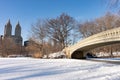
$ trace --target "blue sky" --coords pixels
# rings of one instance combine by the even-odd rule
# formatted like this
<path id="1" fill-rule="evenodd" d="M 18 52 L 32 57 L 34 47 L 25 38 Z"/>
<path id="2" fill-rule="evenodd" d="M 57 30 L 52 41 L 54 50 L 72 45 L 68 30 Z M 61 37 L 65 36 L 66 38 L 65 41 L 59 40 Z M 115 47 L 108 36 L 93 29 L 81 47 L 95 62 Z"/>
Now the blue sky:
<path id="1" fill-rule="evenodd" d="M 105 14 L 107 9 L 106 4 L 103 2 L 106 0 L 0 0 L 0 34 L 3 34 L 4 32 L 4 26 L 7 22 L 9 18 L 13 27 L 13 35 L 14 33 L 14 29 L 18 21 L 20 22 L 22 29 L 22 35 L 25 41 L 26 40 L 27 40 L 29 35 L 30 35 L 31 24 L 35 23 L 37 20 L 37 19 L 54 18 L 64 12 L 65 13 L 66 13 L 78 20 L 83 21 L 87 20 L 91 20 L 101 16 Z"/>

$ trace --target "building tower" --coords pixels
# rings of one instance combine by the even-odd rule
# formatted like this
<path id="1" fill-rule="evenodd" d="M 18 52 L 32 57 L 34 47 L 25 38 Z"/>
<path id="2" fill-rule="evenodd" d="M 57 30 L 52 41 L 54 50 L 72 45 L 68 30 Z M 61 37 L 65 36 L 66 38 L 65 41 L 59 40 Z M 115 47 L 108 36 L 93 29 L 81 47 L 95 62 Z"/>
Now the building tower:
<path id="1" fill-rule="evenodd" d="M 19 21 L 17 25 L 16 24 L 15 33 L 15 37 L 21 37 L 21 27 L 19 23 Z"/>
<path id="2" fill-rule="evenodd" d="M 10 37 L 12 34 L 12 26 L 10 22 L 10 19 L 5 26 L 4 33 L 5 38 L 6 37 Z"/>
<path id="3" fill-rule="evenodd" d="M 15 28 L 15 38 L 14 36 L 16 44 L 22 45 L 22 41 L 21 32 L 21 27 L 19 23 L 20 22 L 18 22 Z"/>

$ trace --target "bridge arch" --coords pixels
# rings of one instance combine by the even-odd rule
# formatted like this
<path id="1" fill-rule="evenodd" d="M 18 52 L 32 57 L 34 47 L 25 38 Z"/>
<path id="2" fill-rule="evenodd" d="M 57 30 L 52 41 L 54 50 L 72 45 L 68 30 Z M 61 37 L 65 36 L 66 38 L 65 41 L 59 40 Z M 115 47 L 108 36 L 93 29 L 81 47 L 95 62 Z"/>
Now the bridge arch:
<path id="1" fill-rule="evenodd" d="M 103 42 L 89 45 L 86 45 L 81 48 L 81 47 L 77 49 L 72 52 L 71 53 L 71 58 L 74 59 L 85 59 L 86 57 L 87 52 L 88 53 L 92 53 L 90 52 L 89 51 L 94 49 L 100 47 L 108 45 L 120 43 L 120 39 L 119 41 L 115 41 Z"/>
<path id="2" fill-rule="evenodd" d="M 84 55 L 83 51 L 76 51 L 78 50 L 74 51 L 71 55 L 71 58 L 74 59 L 84 59 L 85 58 Z"/>

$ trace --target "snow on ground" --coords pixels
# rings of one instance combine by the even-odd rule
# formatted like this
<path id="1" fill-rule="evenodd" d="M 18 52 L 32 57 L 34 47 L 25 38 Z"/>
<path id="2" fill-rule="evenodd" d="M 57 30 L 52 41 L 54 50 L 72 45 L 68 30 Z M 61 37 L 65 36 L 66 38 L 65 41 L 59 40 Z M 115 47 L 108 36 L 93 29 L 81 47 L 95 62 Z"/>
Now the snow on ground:
<path id="1" fill-rule="evenodd" d="M 89 61 L 89 59 L 92 60 L 97 60 L 102 61 L 106 61 L 119 62 L 120 64 L 120 58 L 87 58 Z"/>
<path id="2" fill-rule="evenodd" d="M 48 55 L 48 58 L 52 59 L 59 58 L 65 58 L 66 56 L 64 52 L 60 51 L 61 52 L 52 53 Z"/>
<path id="3" fill-rule="evenodd" d="M 120 80 L 120 65 L 118 64 L 113 64 L 101 62 L 96 62 L 83 60 L 65 59 L 41 59 L 23 58 L 0 58 L 0 80 Z"/>

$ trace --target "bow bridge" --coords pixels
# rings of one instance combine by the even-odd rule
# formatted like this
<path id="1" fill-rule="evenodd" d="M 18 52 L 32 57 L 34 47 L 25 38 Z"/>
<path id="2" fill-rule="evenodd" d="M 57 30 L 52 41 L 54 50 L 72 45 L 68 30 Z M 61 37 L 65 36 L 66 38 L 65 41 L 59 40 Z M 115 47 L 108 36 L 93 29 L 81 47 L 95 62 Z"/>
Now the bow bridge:
<path id="1" fill-rule="evenodd" d="M 72 58 L 81 59 L 85 57 L 87 52 L 90 50 L 91 50 L 98 47 L 107 45 L 112 44 L 119 43 L 120 41 L 120 27 L 118 28 L 116 28 L 101 32 L 97 34 L 96 34 L 84 39 L 73 45 L 65 48 L 63 50 L 66 54 L 68 58 Z"/>

